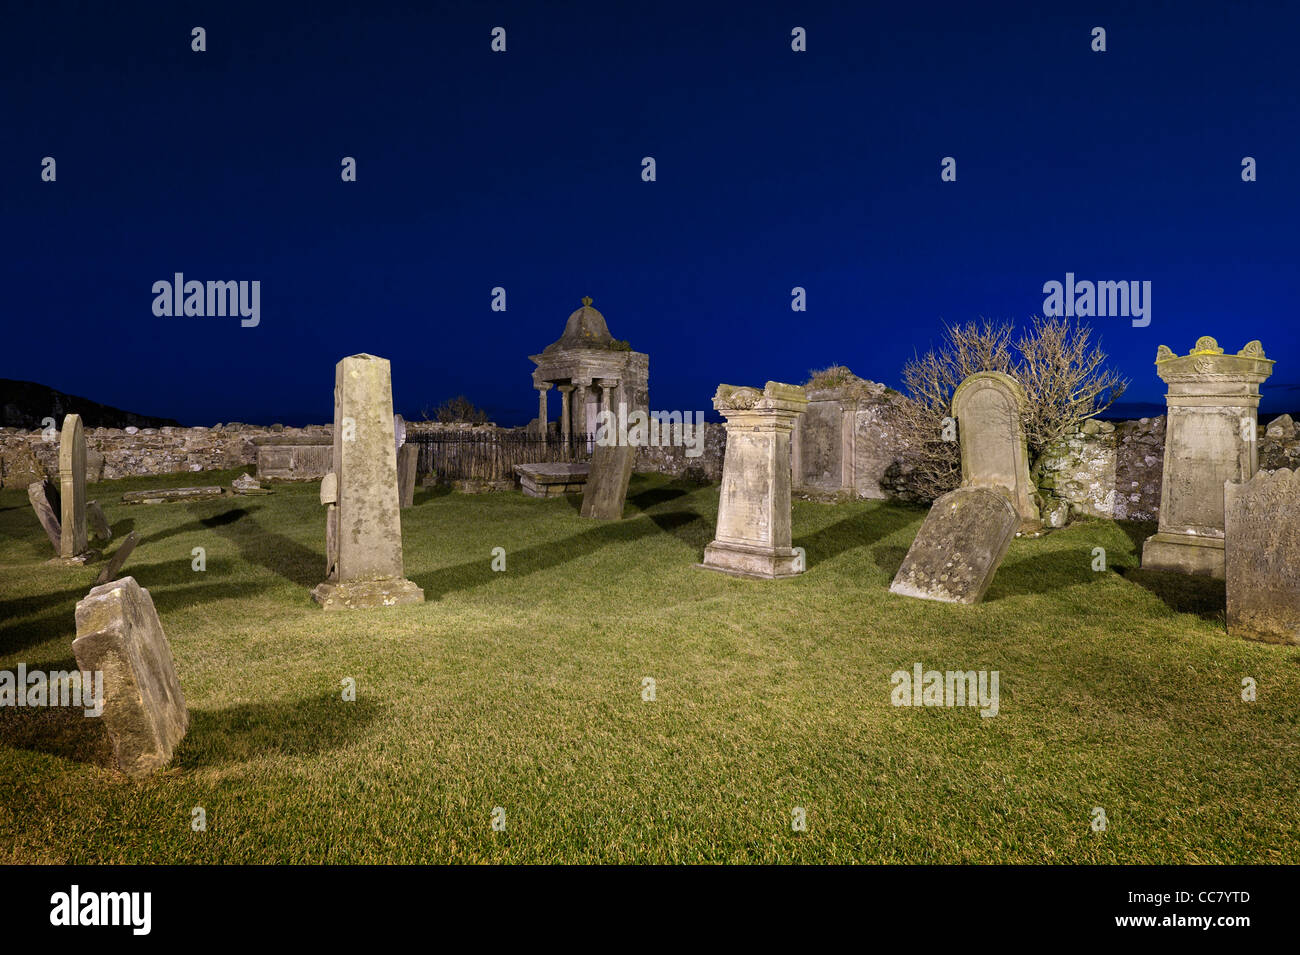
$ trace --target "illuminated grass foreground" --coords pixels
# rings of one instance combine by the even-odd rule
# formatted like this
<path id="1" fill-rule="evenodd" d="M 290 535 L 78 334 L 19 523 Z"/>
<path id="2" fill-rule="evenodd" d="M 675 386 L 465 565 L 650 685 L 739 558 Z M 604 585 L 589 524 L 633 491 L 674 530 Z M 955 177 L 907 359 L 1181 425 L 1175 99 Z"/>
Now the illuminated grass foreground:
<path id="1" fill-rule="evenodd" d="M 808 573 L 786 581 L 747 581 L 694 568 L 713 533 L 719 488 L 635 475 L 623 522 L 582 521 L 573 500 L 421 489 L 402 519 L 407 576 L 425 590 L 426 603 L 369 611 L 322 613 L 308 595 L 324 574 L 324 517 L 315 484 L 277 486 L 274 495 L 185 504 L 120 505 L 124 490 L 194 483 L 194 474 L 106 482 L 92 487 L 119 539 L 133 528 L 141 542 L 124 569 L 150 590 L 170 641 L 192 722 L 171 766 L 138 784 L 107 768 L 101 724 L 70 709 L 0 708 L 0 861 L 89 863 L 430 862 L 1071 862 L 1138 863 L 1300 862 L 1300 650 L 1230 639 L 1223 630 L 1223 584 L 1135 571 L 1145 527 L 1093 521 L 1013 545 L 982 605 L 952 606 L 891 595 L 887 589 L 925 512 L 890 503 L 794 503 L 794 545 L 806 548 Z M 99 569 L 47 566 L 49 545 L 21 490 L 0 491 L 0 669 L 72 669 L 73 609 Z M 1001 704 L 991 719 L 971 707 L 894 707 L 891 673 L 924 669 L 998 671 Z M 1242 701 L 1245 677 L 1257 682 L 1257 700 Z M 492 570 L 494 547 L 505 548 L 506 570 Z M 192 569 L 194 547 L 205 549 L 206 571 Z M 1107 569 L 1094 571 L 1094 547 L 1105 548 Z M 207 831 L 191 828 L 194 808 L 203 808 Z M 355 679 L 356 702 L 343 700 L 345 679 Z M 202 477 L 227 486 L 237 471 Z"/>

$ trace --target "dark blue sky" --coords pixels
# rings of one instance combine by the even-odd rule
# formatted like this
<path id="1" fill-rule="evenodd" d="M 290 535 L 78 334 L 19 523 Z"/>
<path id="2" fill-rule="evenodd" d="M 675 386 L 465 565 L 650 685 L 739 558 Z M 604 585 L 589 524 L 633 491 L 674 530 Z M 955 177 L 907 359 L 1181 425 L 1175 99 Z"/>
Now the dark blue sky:
<path id="1" fill-rule="evenodd" d="M 1158 343 L 1184 353 L 1205 333 L 1233 352 L 1255 337 L 1278 363 L 1264 407 L 1299 406 L 1297 227 L 1300 223 L 1300 78 L 1297 3 L 992 4 L 626 3 L 221 4 L 37 4 L 6 10 L 0 38 L 0 263 L 6 324 L 0 376 L 33 380 L 119 407 L 193 423 L 329 421 L 334 362 L 362 350 L 392 359 L 397 409 L 409 416 L 462 391 L 507 424 L 537 413 L 527 357 L 558 337 L 581 296 L 591 294 L 615 336 L 650 354 L 652 407 L 705 410 L 718 382 L 804 381 L 810 368 L 843 362 L 863 376 L 897 385 L 903 361 L 938 338 L 944 323 L 986 316 L 1023 322 L 1043 308 L 1043 283 L 1065 277 L 1152 282 L 1151 325 L 1135 329 L 1124 317 L 1091 320 L 1140 402 L 1163 400 L 1152 363 Z M 261 325 L 247 329 L 231 318 L 155 318 L 151 285 L 180 271 L 188 278 L 261 280 Z M 340 181 L 341 157 L 357 157 L 358 182 Z M 191 27 L 207 28 L 207 53 L 190 51 Z M 807 28 L 808 53 L 790 51 L 792 27 Z M 957 158 L 957 182 L 940 182 L 941 157 Z M 492 27 L 506 27 L 508 52 L 490 52 Z M 1257 158 L 1258 182 L 1241 182 L 1242 156 Z M 790 289 L 807 288 L 808 312 L 791 312 Z M 508 312 L 490 311 L 492 287 L 507 288 Z M 1092 27 L 1107 28 L 1107 53 L 1090 51 Z M 658 181 L 641 182 L 641 157 L 656 157 Z M 43 156 L 56 157 L 57 183 L 40 181 Z"/>

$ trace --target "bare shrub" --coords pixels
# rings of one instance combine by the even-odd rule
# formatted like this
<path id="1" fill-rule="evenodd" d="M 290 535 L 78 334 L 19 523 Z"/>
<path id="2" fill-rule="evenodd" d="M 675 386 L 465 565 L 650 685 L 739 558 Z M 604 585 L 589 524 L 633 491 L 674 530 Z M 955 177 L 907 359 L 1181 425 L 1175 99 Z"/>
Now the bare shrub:
<path id="1" fill-rule="evenodd" d="M 1078 429 L 1082 422 L 1103 412 L 1122 395 L 1128 382 L 1105 364 L 1107 355 L 1091 339 L 1091 328 L 1060 318 L 1035 318 L 1014 341 L 1012 324 L 986 321 L 946 326 L 940 345 L 906 363 L 902 373 L 905 395 L 898 408 L 900 426 L 912 446 L 905 469 L 894 477 L 900 493 L 921 501 L 931 501 L 961 484 L 960 450 L 951 425 L 945 435 L 945 421 L 951 414 L 951 398 L 958 385 L 970 375 L 984 371 L 1004 372 L 1020 382 L 1027 397 L 1027 409 L 1023 419 L 1031 468 L 1040 456 Z"/>

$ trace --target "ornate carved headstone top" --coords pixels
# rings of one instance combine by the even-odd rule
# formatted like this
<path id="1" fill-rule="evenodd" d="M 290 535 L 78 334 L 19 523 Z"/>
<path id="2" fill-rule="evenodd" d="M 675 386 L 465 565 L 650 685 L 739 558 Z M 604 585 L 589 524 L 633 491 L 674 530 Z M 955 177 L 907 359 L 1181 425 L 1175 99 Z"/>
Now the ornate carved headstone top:
<path id="1" fill-rule="evenodd" d="M 1166 346 L 1158 347 L 1155 365 L 1160 378 L 1168 384 L 1168 408 L 1159 515 L 1159 532 L 1144 543 L 1142 568 L 1220 577 L 1224 575 L 1224 482 L 1250 479 L 1258 466 L 1257 417 L 1261 385 L 1272 373 L 1274 362 L 1266 357 L 1259 341 L 1250 341 L 1236 354 L 1227 354 L 1212 337 L 1202 336 L 1187 355 L 1179 356 Z"/>
<path id="2" fill-rule="evenodd" d="M 808 402 L 805 387 L 769 381 L 762 390 L 751 387 L 720 384 L 713 398 L 713 409 L 723 413 L 730 411 L 784 412 L 791 414 L 797 414 L 803 412 Z"/>

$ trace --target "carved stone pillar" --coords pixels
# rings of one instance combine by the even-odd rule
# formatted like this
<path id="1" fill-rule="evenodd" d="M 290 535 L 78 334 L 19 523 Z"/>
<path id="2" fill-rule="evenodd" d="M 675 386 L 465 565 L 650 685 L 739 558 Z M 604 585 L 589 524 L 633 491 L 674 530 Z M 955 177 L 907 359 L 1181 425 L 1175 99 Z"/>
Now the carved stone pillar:
<path id="1" fill-rule="evenodd" d="M 552 386 L 550 382 L 535 384 L 539 394 L 539 413 L 538 417 L 540 434 L 543 445 L 547 443 L 548 419 L 548 412 L 547 393 Z"/>
<path id="2" fill-rule="evenodd" d="M 561 395 L 561 416 L 560 420 L 563 439 L 566 445 L 570 442 L 572 431 L 571 408 L 571 394 L 574 390 L 574 384 L 559 385 L 558 389 Z"/>

